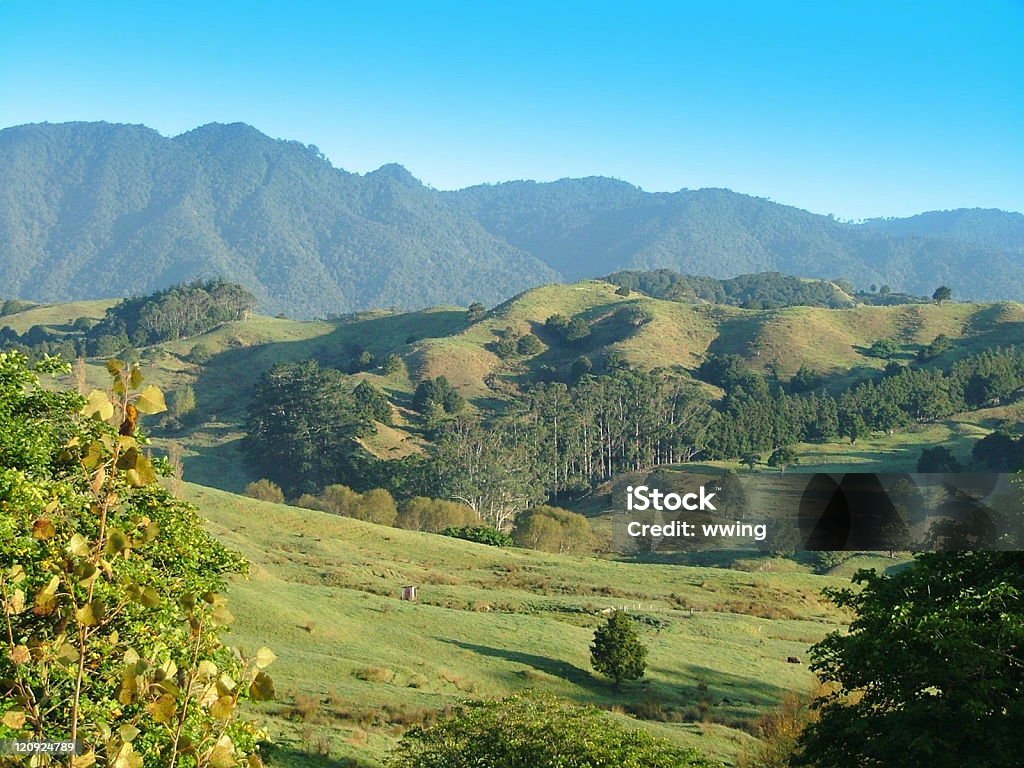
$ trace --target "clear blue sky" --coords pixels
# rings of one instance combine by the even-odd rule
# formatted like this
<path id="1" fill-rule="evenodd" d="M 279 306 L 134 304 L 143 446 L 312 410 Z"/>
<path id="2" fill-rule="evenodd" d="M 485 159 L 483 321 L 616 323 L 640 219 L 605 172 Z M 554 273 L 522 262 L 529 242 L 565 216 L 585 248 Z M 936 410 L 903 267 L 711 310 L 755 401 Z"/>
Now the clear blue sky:
<path id="1" fill-rule="evenodd" d="M 723 186 L 844 218 L 910 214 L 924 210 L 979 206 L 1024 211 L 1024 0 L 841 2 L 426 2 L 389 3 L 311 2 L 0 0 L 0 127 L 36 121 L 96 120 L 143 123 L 171 136 L 210 121 L 250 123 L 270 135 L 318 145 L 337 166 L 362 173 L 389 162 L 400 162 L 426 183 L 444 189 L 511 179 L 603 175 L 624 179 L 651 191 Z"/>

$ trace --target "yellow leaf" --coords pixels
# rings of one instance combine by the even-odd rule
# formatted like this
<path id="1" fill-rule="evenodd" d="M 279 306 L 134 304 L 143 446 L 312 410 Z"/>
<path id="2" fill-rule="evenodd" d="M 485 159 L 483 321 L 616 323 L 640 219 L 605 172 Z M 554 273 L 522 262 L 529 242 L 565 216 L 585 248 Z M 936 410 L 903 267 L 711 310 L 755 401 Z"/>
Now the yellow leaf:
<path id="1" fill-rule="evenodd" d="M 8 613 L 13 614 L 18 614 L 24 611 L 26 602 L 24 590 L 18 589 L 13 591 L 7 602 L 6 608 Z"/>
<path id="2" fill-rule="evenodd" d="M 160 389 L 152 385 L 148 385 L 139 393 L 134 403 L 139 412 L 145 414 L 154 414 L 163 412 L 167 410 L 164 395 Z"/>
<path id="3" fill-rule="evenodd" d="M 106 421 L 112 418 L 114 414 L 114 406 L 110 401 L 106 393 L 100 390 L 93 390 L 87 397 L 86 405 L 83 407 L 82 414 L 88 418 L 96 418 L 102 421 Z"/>
<path id="4" fill-rule="evenodd" d="M 126 364 L 122 360 L 116 358 L 107 360 L 106 366 L 108 371 L 111 375 L 119 375 L 123 370 Z"/>
<path id="5" fill-rule="evenodd" d="M 111 528 L 108 534 L 105 550 L 105 554 L 109 555 L 119 553 L 128 547 L 128 539 L 124 532 L 117 528 Z"/>
<path id="6" fill-rule="evenodd" d="M 34 522 L 32 534 L 34 539 L 39 540 L 48 540 L 54 536 L 56 532 L 54 525 L 49 519 L 43 518 L 39 518 Z"/>
<path id="7" fill-rule="evenodd" d="M 37 615 L 43 616 L 52 614 L 57 609 L 57 602 L 56 593 L 60 583 L 59 577 L 54 576 L 46 587 L 41 590 L 37 594 L 35 599 L 33 612 Z"/>
<path id="8" fill-rule="evenodd" d="M 90 553 L 90 549 L 88 541 L 82 534 L 76 533 L 71 538 L 67 546 L 67 551 L 71 554 L 80 557 L 87 557 Z"/>
<path id="9" fill-rule="evenodd" d="M 270 648 L 266 647 L 262 647 L 256 652 L 255 659 L 255 664 L 257 668 L 264 669 L 272 664 L 278 658 Z"/>
<path id="10" fill-rule="evenodd" d="M 235 689 L 236 685 L 235 681 L 230 676 L 224 673 L 218 678 L 216 686 L 219 694 L 222 695 L 228 695 Z"/>
<path id="11" fill-rule="evenodd" d="M 210 755 L 209 764 L 211 768 L 233 768 L 235 765 L 233 741 L 226 735 L 220 738 Z"/>
<path id="12" fill-rule="evenodd" d="M 125 743 L 118 752 L 116 757 L 113 762 L 111 768 L 142 768 L 142 755 L 135 753 L 131 744 Z"/>
<path id="13" fill-rule="evenodd" d="M 20 665 L 27 664 L 31 659 L 31 655 L 27 646 L 23 645 L 15 645 L 11 653 L 11 660 L 16 665 Z"/>
<path id="14" fill-rule="evenodd" d="M 252 699 L 256 701 L 266 701 L 274 699 L 276 694 L 273 681 L 266 673 L 260 671 L 255 677 L 249 688 L 249 693 Z"/>
<path id="15" fill-rule="evenodd" d="M 135 467 L 127 471 L 126 474 L 128 481 L 133 487 L 143 487 L 156 481 L 156 475 L 152 465 L 149 459 L 139 455 Z"/>
<path id="16" fill-rule="evenodd" d="M 171 721 L 175 714 L 177 709 L 177 702 L 174 696 L 170 694 L 164 694 L 158 698 L 155 702 L 150 703 L 147 708 L 156 723 L 166 723 Z"/>
<path id="17" fill-rule="evenodd" d="M 221 721 L 225 721 L 229 720 L 235 707 L 235 703 L 232 696 L 222 696 L 217 699 L 210 708 L 210 713 L 213 718 Z"/>
<path id="18" fill-rule="evenodd" d="M 162 599 L 159 594 L 152 586 L 146 588 L 142 591 L 141 598 L 142 605 L 148 608 L 158 608 L 162 603 Z"/>
<path id="19" fill-rule="evenodd" d="M 212 613 L 211 617 L 214 623 L 219 626 L 225 626 L 230 624 L 234 621 L 234 617 L 225 605 L 221 604 L 216 607 Z"/>
<path id="20" fill-rule="evenodd" d="M 77 648 L 68 642 L 64 642 L 58 650 L 57 661 L 69 665 L 78 661 L 79 655 Z"/>
<path id="21" fill-rule="evenodd" d="M 72 768 L 90 768 L 96 764 L 96 756 L 94 751 L 91 748 L 89 751 L 81 755 L 73 757 L 71 764 Z"/>
<path id="22" fill-rule="evenodd" d="M 132 388 L 138 388 L 141 384 L 143 380 L 143 375 L 141 369 L 138 364 L 134 364 L 131 371 L 130 378 L 130 384 Z"/>
<path id="23" fill-rule="evenodd" d="M 105 607 L 102 601 L 98 599 L 95 599 L 76 611 L 76 617 L 79 622 L 86 626 L 94 626 L 102 622 L 105 612 Z"/>
<path id="24" fill-rule="evenodd" d="M 94 474 L 90 486 L 90 490 L 95 494 L 99 494 L 102 489 L 107 477 L 105 468 L 103 466 L 99 466 Z"/>
<path id="25" fill-rule="evenodd" d="M 92 441 L 89 446 L 83 459 L 83 463 L 86 468 L 91 470 L 96 468 L 102 463 L 104 456 L 104 448 L 102 443 L 98 441 Z"/>
<path id="26" fill-rule="evenodd" d="M 23 711 L 17 710 L 11 710 L 4 714 L 2 721 L 3 725 L 14 730 L 18 730 L 22 728 L 26 721 L 26 715 Z"/>

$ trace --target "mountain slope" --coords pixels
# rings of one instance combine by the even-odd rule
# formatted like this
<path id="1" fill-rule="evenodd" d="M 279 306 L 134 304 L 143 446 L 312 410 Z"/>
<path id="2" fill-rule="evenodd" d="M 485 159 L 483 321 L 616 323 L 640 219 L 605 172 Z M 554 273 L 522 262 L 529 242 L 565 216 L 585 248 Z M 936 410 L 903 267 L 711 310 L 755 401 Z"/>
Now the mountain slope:
<path id="1" fill-rule="evenodd" d="M 75 123 L 18 127 L 0 132 L 0 285 L 5 294 L 51 301 L 142 293 L 199 276 L 227 276 L 246 285 L 260 297 L 263 309 L 304 315 L 340 313 L 372 306 L 408 306 L 480 300 L 490 302 L 557 276 L 537 260 L 500 241 L 399 167 L 388 166 L 363 177 L 333 168 L 314 147 L 271 139 L 244 125 L 208 125 L 170 140 L 143 126 Z"/>
<path id="2" fill-rule="evenodd" d="M 720 188 L 649 194 L 627 183 L 605 178 L 568 179 L 550 183 L 514 182 L 450 192 L 429 189 L 396 164 L 359 176 L 333 167 L 316 147 L 269 138 L 247 124 L 208 125 L 169 139 L 144 126 L 93 123 L 27 125 L 0 131 L 0 296 L 51 302 L 145 293 L 197 277 L 223 277 L 243 284 L 260 298 L 262 311 L 303 317 L 333 315 L 380 306 L 411 308 L 478 301 L 493 305 L 519 291 L 553 280 L 574 280 L 629 269 L 667 268 L 721 278 L 768 270 L 828 279 L 847 277 L 863 288 L 873 283 L 926 296 L 944 282 L 962 299 L 1024 299 L 1024 216 L 996 211 L 949 211 L 855 225 Z"/>
<path id="3" fill-rule="evenodd" d="M 569 280 L 622 270 L 668 268 L 684 273 L 730 277 L 746 272 L 776 271 L 828 279 L 848 276 L 863 288 L 872 283 L 889 284 L 893 289 L 929 295 L 938 283 L 953 285 L 958 296 L 971 299 L 1022 298 L 1024 293 L 1018 285 L 1024 276 L 1024 216 L 995 211 L 980 217 L 967 210 L 855 225 L 724 189 L 683 190 L 675 193 L 646 193 L 623 182 L 603 178 L 565 179 L 545 184 L 525 181 L 474 187 L 447 194 L 495 235 L 539 257 Z M 936 226 L 947 219 L 959 219 L 961 225 Z"/>

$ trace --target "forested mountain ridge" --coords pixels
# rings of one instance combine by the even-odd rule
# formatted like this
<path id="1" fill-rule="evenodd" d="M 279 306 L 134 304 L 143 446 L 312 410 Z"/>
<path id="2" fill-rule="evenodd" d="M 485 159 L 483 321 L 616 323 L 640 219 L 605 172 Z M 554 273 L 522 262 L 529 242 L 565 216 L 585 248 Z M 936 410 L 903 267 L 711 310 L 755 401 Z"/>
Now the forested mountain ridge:
<path id="1" fill-rule="evenodd" d="M 626 270 L 670 269 L 683 273 L 727 277 L 753 272 L 774 271 L 826 279 L 849 277 L 862 289 L 873 283 L 890 285 L 894 290 L 927 295 L 940 283 L 957 284 L 959 295 L 973 299 L 1021 298 L 1021 291 L 1006 284 L 1024 277 L 1024 215 L 992 210 L 964 210 L 933 212 L 905 219 L 876 219 L 858 225 L 723 189 L 682 190 L 674 193 L 646 193 L 624 182 L 598 177 L 545 183 L 522 181 L 472 187 L 449 194 L 492 233 L 541 258 L 568 279 Z"/>
<path id="2" fill-rule="evenodd" d="M 372 306 L 413 306 L 482 300 L 495 302 L 525 288 L 558 276 L 536 259 L 500 241 L 402 169 L 388 166 L 362 177 L 333 168 L 314 147 L 271 139 L 246 125 L 208 125 L 169 140 L 143 126 L 75 123 L 25 126 L 0 131 L 0 284 L 5 294 L 48 301 L 140 294 L 199 277 L 229 277 L 255 292 L 263 310 L 304 316 L 334 314 Z"/>
<path id="3" fill-rule="evenodd" d="M 999 211 L 959 210 L 853 224 L 719 188 L 650 194 L 625 182 L 599 177 L 543 183 L 511 182 L 442 193 L 425 186 L 397 164 L 361 176 L 333 167 L 316 147 L 269 138 L 250 126 L 210 124 L 170 139 L 144 126 L 98 123 L 30 124 L 0 131 L 0 295 L 47 302 L 141 294 L 198 278 L 226 278 L 243 284 L 259 298 L 261 311 L 302 317 L 334 315 L 377 306 L 412 308 L 444 304 L 495 303 L 534 285 L 622 271 L 664 268 L 720 278 L 770 270 L 826 279 L 849 278 L 861 289 L 873 283 L 928 296 L 937 284 L 949 284 L 961 299 L 1024 299 L 1024 215 Z"/>

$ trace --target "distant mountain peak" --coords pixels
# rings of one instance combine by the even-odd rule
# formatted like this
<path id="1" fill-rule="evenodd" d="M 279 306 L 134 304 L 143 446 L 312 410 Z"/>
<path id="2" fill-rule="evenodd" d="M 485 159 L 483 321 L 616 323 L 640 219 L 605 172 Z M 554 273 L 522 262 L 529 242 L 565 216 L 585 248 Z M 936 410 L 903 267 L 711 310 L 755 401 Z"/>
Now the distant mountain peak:
<path id="1" fill-rule="evenodd" d="M 392 180 L 410 186 L 422 186 L 422 182 L 418 179 L 407 169 L 403 165 L 396 163 L 390 163 L 382 166 L 376 170 L 367 174 L 368 177 Z"/>

